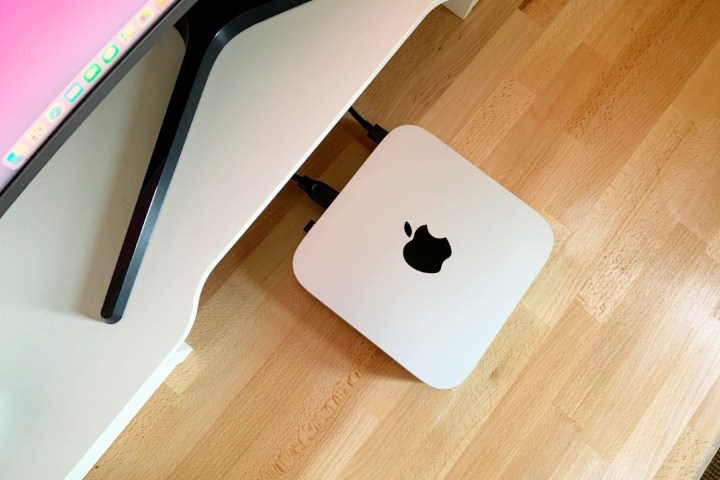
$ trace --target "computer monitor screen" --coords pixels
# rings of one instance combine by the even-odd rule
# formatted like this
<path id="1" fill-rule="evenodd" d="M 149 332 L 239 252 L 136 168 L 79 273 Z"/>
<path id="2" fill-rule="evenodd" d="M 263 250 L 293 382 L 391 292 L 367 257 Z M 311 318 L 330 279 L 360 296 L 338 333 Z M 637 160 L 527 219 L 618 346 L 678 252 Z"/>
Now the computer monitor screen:
<path id="1" fill-rule="evenodd" d="M 87 0 L 0 0 L 0 156 L 0 195 L 23 168 L 33 161 L 34 156 L 53 133 L 73 112 L 93 90 L 151 29 L 180 0 L 115 0 L 109 1 Z"/>

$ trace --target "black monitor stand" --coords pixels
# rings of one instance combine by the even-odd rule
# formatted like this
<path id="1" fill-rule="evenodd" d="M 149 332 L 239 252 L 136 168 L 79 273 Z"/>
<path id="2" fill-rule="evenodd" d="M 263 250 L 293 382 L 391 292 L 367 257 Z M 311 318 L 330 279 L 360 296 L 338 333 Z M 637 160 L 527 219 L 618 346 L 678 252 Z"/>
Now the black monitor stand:
<path id="1" fill-rule="evenodd" d="M 247 1 L 215 0 L 199 0 L 177 25 L 185 43 L 186 50 L 176 82 L 122 246 L 101 311 L 102 317 L 109 323 L 117 323 L 122 317 L 169 185 L 175 170 L 202 93 L 213 65 L 221 51 L 229 41 L 242 31 L 257 23 L 304 3 L 310 0 L 251 0 Z"/>

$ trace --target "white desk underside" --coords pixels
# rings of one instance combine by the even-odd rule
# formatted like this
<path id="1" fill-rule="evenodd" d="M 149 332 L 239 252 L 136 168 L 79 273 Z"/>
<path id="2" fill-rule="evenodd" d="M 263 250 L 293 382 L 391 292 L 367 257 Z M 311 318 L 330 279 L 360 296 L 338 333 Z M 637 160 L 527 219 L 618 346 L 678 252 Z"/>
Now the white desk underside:
<path id="1" fill-rule="evenodd" d="M 208 274 L 297 169 L 417 25 L 441 0 L 316 0 L 242 32 L 224 49 L 210 76 L 123 320 L 110 327 L 96 319 L 183 52 L 178 34 L 168 35 L 118 86 L 52 160 L 0 222 L 0 478 L 76 478 L 84 475 L 189 350 L 181 348 L 195 317 L 199 295 Z"/>

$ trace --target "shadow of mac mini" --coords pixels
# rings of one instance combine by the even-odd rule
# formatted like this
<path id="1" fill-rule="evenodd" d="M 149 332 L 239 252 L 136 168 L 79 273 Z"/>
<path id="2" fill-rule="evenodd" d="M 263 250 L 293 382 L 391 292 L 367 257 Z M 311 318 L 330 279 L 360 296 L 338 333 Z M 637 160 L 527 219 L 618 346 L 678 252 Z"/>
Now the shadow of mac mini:
<path id="1" fill-rule="evenodd" d="M 294 273 L 303 287 L 420 380 L 435 388 L 450 389 L 462 383 L 470 374 L 547 260 L 554 244 L 550 226 L 539 214 L 427 131 L 415 126 L 403 126 L 392 131 L 380 144 L 299 245 L 293 260 Z"/>

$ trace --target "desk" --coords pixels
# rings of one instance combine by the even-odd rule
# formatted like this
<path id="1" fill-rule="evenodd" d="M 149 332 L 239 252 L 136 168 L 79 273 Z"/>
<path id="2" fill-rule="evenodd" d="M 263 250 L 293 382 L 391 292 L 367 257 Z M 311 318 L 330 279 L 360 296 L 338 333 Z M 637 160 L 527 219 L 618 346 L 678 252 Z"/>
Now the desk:
<path id="1" fill-rule="evenodd" d="M 358 1 L 317 0 L 242 32 L 223 50 L 211 73 L 122 323 L 110 327 L 95 320 L 119 245 L 135 193 L 130 186 L 145 166 L 127 160 L 149 155 L 170 80 L 181 54 L 179 38 L 167 38 L 154 58 L 167 69 L 152 69 L 148 60 L 81 129 L 0 221 L 0 263 L 4 287 L 0 292 L 0 381 L 0 469 L 6 478 L 82 477 L 187 351 L 182 345 L 193 323 L 201 287 L 215 264 L 226 253 L 423 18 L 439 0 Z M 107 120 L 116 115 L 122 120 L 118 136 Z M 158 84 L 151 89 L 140 88 L 146 75 Z M 99 161 L 98 148 L 107 149 L 107 160 Z"/>

